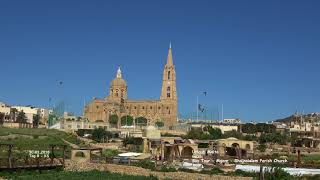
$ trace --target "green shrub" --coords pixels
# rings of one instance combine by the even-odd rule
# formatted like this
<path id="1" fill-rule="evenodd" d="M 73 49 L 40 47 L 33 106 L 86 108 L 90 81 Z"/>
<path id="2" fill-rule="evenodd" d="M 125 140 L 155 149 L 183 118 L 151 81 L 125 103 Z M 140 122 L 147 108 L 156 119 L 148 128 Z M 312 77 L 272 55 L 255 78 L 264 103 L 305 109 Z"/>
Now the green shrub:
<path id="1" fill-rule="evenodd" d="M 109 123 L 113 125 L 117 125 L 118 121 L 118 119 L 119 119 L 117 115 L 113 114 L 115 115 L 110 115 L 109 118 Z"/>
<path id="2" fill-rule="evenodd" d="M 138 126 L 146 126 L 148 121 L 145 117 L 139 117 L 135 119 L 135 124 Z"/>
<path id="3" fill-rule="evenodd" d="M 256 177 L 257 175 L 257 173 L 253 172 L 248 172 L 241 170 L 238 169 L 236 170 L 229 175 L 237 176 L 250 177 Z"/>
<path id="4" fill-rule="evenodd" d="M 259 144 L 258 148 L 257 149 L 261 152 L 265 152 L 265 151 L 267 147 L 265 144 Z"/>
<path id="5" fill-rule="evenodd" d="M 199 143 L 198 146 L 198 148 L 208 148 L 209 144 L 208 146 L 208 143 Z"/>
<path id="6" fill-rule="evenodd" d="M 146 169 L 155 170 L 155 163 L 149 160 L 142 160 L 138 162 L 137 161 L 136 166 L 141 167 Z"/>
<path id="7" fill-rule="evenodd" d="M 109 180 L 113 179 L 122 180 L 157 180 L 158 178 L 154 176 L 150 175 L 151 176 L 134 176 L 123 174 L 111 173 L 107 171 L 98 171 L 96 170 L 84 172 L 73 172 L 67 171 L 47 170 L 42 170 L 41 172 L 37 171 L 28 171 L 11 173 L 7 172 L 0 172 L 0 176 L 5 178 L 6 179 L 11 179 L 32 180 L 55 180 L 60 179 L 60 180 L 64 179 L 71 180 Z"/>
<path id="8" fill-rule="evenodd" d="M 201 173 L 206 174 L 212 174 L 210 175 L 217 174 L 221 174 L 225 172 L 219 168 L 215 167 L 210 170 L 202 170 Z"/>
<path id="9" fill-rule="evenodd" d="M 160 127 L 159 128 L 164 126 L 164 123 L 160 121 L 158 121 L 155 123 L 156 127 Z"/>
<path id="10" fill-rule="evenodd" d="M 133 117 L 131 116 L 128 115 L 121 117 L 121 126 L 126 126 L 124 125 L 128 126 L 132 126 L 133 124 Z"/>
<path id="11" fill-rule="evenodd" d="M 125 147 L 129 144 L 138 145 L 142 145 L 143 141 L 143 139 L 141 138 L 127 137 L 124 139 L 123 140 L 123 144 Z"/>
<path id="12" fill-rule="evenodd" d="M 279 167 L 274 167 L 270 170 L 265 172 L 264 176 L 265 178 L 265 180 L 279 180 L 277 179 L 286 180 L 292 180 L 293 178 L 293 176 L 292 176 Z"/>
<path id="13" fill-rule="evenodd" d="M 103 156 L 111 158 L 112 157 L 113 157 L 117 156 L 120 152 L 117 150 L 106 149 L 103 153 Z"/>
<path id="14" fill-rule="evenodd" d="M 177 170 L 173 167 L 168 167 L 162 166 L 160 170 L 158 171 L 163 172 L 177 172 Z"/>
<path id="15" fill-rule="evenodd" d="M 179 171 L 191 173 L 196 173 L 196 171 L 189 169 L 183 168 L 179 168 Z"/>

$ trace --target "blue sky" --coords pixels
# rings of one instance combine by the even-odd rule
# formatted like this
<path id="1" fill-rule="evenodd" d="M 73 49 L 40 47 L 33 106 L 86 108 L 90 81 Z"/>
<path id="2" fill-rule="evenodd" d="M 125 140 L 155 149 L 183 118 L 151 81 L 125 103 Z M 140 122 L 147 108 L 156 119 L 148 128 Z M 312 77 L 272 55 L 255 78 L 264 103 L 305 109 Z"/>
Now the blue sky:
<path id="1" fill-rule="evenodd" d="M 49 106 L 49 97 L 53 98 L 52 103 L 64 98 L 68 110 L 81 115 L 84 99 L 89 102 L 94 96 L 101 98 L 107 96 L 109 83 L 114 77 L 118 66 L 122 66 L 123 76 L 128 83 L 129 99 L 158 99 L 160 95 L 162 72 L 166 59 L 169 42 L 172 41 L 174 63 L 176 67 L 179 104 L 179 112 L 184 115 L 196 110 L 196 96 L 203 91 L 208 91 L 207 97 L 200 96 L 200 102 L 211 109 L 219 109 L 224 104 L 224 118 L 238 117 L 246 121 L 262 121 L 275 119 L 287 116 L 298 110 L 308 112 L 320 111 L 320 60 L 320 1 L 314 1 L 230 1 L 171 1 L 167 0 L 157 1 L 79 1 L 32 1 L 1 0 L 0 5 L 0 63 L 1 67 L 0 100 L 10 104 Z M 59 87 L 59 81 L 64 81 L 63 85 Z"/>

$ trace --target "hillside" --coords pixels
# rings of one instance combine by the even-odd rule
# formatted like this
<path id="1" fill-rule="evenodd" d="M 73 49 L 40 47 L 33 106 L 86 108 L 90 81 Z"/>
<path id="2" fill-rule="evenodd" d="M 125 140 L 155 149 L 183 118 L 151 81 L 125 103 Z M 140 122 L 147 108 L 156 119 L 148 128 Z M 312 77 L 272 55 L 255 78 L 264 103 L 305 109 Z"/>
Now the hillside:
<path id="1" fill-rule="evenodd" d="M 285 118 L 274 120 L 274 122 L 281 122 L 286 123 L 290 122 L 294 120 L 301 119 L 301 117 L 304 121 L 315 122 L 320 122 L 320 113 L 309 113 L 311 114 L 307 114 L 301 115 L 295 114 Z"/>
<path id="2" fill-rule="evenodd" d="M 76 135 L 69 133 L 64 132 L 53 129 L 43 129 L 23 128 L 19 129 L 7 128 L 0 128 L 0 144 L 13 144 L 13 152 L 18 154 L 26 151 L 31 150 L 50 151 L 50 145 L 67 145 L 67 157 L 71 156 L 70 155 L 70 150 L 72 144 L 82 145 L 82 142 L 78 140 Z M 7 155 L 7 147 L 2 146 L 0 150 L 0 155 Z M 62 151 L 61 147 L 57 146 L 56 151 L 57 155 L 61 155 Z"/>

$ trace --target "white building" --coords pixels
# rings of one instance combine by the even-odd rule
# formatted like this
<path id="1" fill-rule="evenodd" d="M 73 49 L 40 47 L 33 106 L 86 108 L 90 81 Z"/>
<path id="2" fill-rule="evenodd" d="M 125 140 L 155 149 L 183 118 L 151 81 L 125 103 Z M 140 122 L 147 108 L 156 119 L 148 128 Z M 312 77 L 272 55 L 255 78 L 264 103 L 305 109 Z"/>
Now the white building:
<path id="1" fill-rule="evenodd" d="M 76 120 L 79 118 L 73 114 L 68 112 L 64 112 L 64 119 L 69 120 Z"/>
<path id="2" fill-rule="evenodd" d="M 224 119 L 222 123 L 231 124 L 240 124 L 241 122 L 241 120 L 237 118 L 232 118 L 234 119 Z"/>
<path id="3" fill-rule="evenodd" d="M 27 118 L 27 123 L 32 123 L 33 121 L 33 116 L 36 115 L 40 115 L 41 113 L 40 109 L 38 108 L 37 108 L 30 106 L 15 106 L 11 107 L 14 108 L 18 110 L 19 112 L 22 111 L 24 112 Z"/>
<path id="4" fill-rule="evenodd" d="M 71 121 L 63 120 L 59 122 L 51 127 L 49 128 L 52 129 L 58 129 L 66 131 L 77 131 L 79 129 L 94 129 L 99 128 L 108 129 L 108 123 L 104 122 L 98 122 L 80 121 Z"/>
<path id="5" fill-rule="evenodd" d="M 4 113 L 5 115 L 9 115 L 10 113 L 11 107 L 7 105 L 4 103 L 0 102 L 0 113 Z"/>

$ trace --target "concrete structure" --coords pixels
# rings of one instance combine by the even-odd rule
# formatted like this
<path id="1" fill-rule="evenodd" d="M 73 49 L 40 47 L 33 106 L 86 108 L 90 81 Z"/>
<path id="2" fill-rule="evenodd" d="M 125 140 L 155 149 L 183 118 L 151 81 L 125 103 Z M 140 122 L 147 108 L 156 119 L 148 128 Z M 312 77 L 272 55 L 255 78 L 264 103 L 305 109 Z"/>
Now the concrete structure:
<path id="1" fill-rule="evenodd" d="M 122 74 L 120 68 L 118 69 L 117 74 L 115 79 L 111 81 L 109 91 L 109 96 L 103 99 L 98 99 L 94 98 L 92 102 L 85 107 L 84 112 L 84 116 L 92 122 L 99 120 L 101 120 L 105 122 L 109 122 L 109 117 L 112 115 L 117 115 L 118 119 L 118 128 L 119 126 L 121 117 L 128 115 L 132 116 L 134 118 L 143 117 L 147 119 L 147 125 L 154 125 L 158 121 L 163 122 L 165 127 L 169 127 L 177 124 L 177 103 L 176 80 L 176 76 L 175 67 L 173 63 L 172 52 L 171 45 L 168 52 L 167 62 L 164 69 L 163 74 L 162 87 L 161 91 L 160 100 L 128 100 L 128 96 L 127 94 L 128 90 L 126 82 L 122 77 Z M 145 83 L 144 89 L 148 87 L 147 81 Z"/>
<path id="2" fill-rule="evenodd" d="M 161 137 L 160 132 L 161 131 L 154 128 L 156 127 L 150 126 L 143 130 L 143 152 L 152 154 L 157 160 L 164 160 L 171 161 L 176 158 L 186 158 L 191 159 L 194 152 L 198 150 L 198 145 L 192 140 L 185 140 L 180 137 Z"/>
<path id="3" fill-rule="evenodd" d="M 186 140 L 179 137 L 169 137 L 153 138 L 143 137 L 143 152 L 152 154 L 155 158 L 155 159 L 160 160 L 172 161 L 175 159 L 184 158 L 188 159 L 192 159 L 194 152 L 198 151 L 198 144 L 195 143 L 191 140 Z"/>
<path id="4" fill-rule="evenodd" d="M 256 142 L 254 141 L 250 141 L 240 140 L 236 138 L 231 138 L 233 137 L 225 139 L 220 139 L 216 142 L 218 142 L 218 147 L 219 155 L 222 156 L 228 155 L 229 156 L 235 156 L 238 158 L 248 157 L 252 156 L 254 152 L 254 147 L 256 146 Z"/>
<path id="5" fill-rule="evenodd" d="M 71 149 L 71 159 L 72 161 L 81 162 L 88 162 L 88 164 L 91 160 L 91 155 L 93 151 L 99 151 L 101 157 L 102 155 L 102 148 L 78 148 L 76 149 Z"/>

